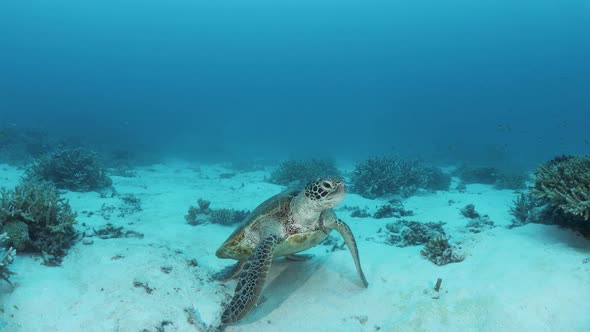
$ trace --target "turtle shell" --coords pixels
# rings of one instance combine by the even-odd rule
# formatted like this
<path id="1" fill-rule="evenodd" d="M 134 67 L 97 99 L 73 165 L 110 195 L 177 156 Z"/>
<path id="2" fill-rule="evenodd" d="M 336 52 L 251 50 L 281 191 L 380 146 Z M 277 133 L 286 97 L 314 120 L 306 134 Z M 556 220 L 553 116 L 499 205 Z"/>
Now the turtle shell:
<path id="1" fill-rule="evenodd" d="M 248 258 L 252 253 L 257 244 L 265 237 L 271 235 L 275 235 L 284 239 L 286 235 L 285 229 L 288 224 L 293 222 L 290 207 L 290 202 L 301 192 L 298 190 L 289 190 L 268 198 L 262 203 L 244 219 L 244 220 L 220 247 L 216 252 L 216 256 L 220 258 L 228 258 L 240 260 Z M 304 250 L 320 242 L 327 235 L 318 229 L 289 235 L 284 244 L 278 245 L 275 249 L 275 256 L 287 255 L 293 253 Z"/>

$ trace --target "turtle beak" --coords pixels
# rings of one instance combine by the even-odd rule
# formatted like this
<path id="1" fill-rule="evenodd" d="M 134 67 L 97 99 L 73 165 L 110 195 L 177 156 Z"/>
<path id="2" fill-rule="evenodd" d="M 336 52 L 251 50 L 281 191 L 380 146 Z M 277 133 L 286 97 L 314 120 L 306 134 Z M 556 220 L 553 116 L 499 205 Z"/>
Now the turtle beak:
<path id="1" fill-rule="evenodd" d="M 343 199 L 346 194 L 346 188 L 344 184 L 342 183 L 338 183 L 336 189 L 330 193 L 328 197 L 329 197 L 330 201 L 334 202 L 335 205 L 339 203 L 343 200 Z"/>

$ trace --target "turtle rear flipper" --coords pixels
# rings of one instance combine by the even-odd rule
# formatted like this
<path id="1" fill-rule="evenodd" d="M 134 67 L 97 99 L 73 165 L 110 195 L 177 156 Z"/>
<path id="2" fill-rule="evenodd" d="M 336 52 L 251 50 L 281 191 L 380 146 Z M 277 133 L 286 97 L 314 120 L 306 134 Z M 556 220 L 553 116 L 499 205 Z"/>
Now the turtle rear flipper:
<path id="1" fill-rule="evenodd" d="M 263 288 L 272 261 L 274 245 L 278 243 L 278 237 L 274 236 L 269 236 L 260 242 L 242 269 L 234 295 L 232 299 L 223 312 L 221 319 L 222 324 L 230 324 L 241 320 L 257 303 Z"/>
<path id="2" fill-rule="evenodd" d="M 355 238 L 350 228 L 346 223 L 339 219 L 338 219 L 330 226 L 340 233 L 344 240 L 350 252 L 353 257 L 358 274 L 365 288 L 368 287 L 368 283 L 363 272 L 360 262 L 360 258 Z"/>

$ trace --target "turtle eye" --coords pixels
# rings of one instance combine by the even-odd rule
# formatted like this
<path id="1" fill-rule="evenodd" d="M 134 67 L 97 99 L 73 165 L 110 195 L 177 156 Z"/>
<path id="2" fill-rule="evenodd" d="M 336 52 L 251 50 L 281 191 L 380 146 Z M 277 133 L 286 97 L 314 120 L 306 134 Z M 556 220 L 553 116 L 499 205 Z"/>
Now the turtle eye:
<path id="1" fill-rule="evenodd" d="M 326 181 L 323 182 L 323 187 L 327 188 L 328 189 L 332 189 L 332 184 L 330 182 Z"/>

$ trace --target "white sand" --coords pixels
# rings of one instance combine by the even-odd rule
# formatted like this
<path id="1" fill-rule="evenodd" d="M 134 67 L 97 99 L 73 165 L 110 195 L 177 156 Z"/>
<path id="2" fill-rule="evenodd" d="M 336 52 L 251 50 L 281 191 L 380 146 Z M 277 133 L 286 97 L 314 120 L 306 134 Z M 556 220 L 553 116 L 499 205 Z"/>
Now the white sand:
<path id="1" fill-rule="evenodd" d="M 409 220 L 446 222 L 445 229 L 460 244 L 468 257 L 461 263 L 438 266 L 420 257 L 421 246 L 401 248 L 386 245 L 377 230 L 396 219 L 350 218 L 342 207 L 336 210 L 340 217 L 347 221 L 357 236 L 363 266 L 370 284 L 368 289 L 361 288 L 349 251 L 330 251 L 328 246 L 319 246 L 310 250 L 316 257 L 303 263 L 275 260 L 263 295 L 265 300 L 244 320 L 226 331 L 590 331 L 590 265 L 582 262 L 590 256 L 590 242 L 569 231 L 546 225 L 529 225 L 514 229 L 505 228 L 510 222 L 509 207 L 515 192 L 493 190 L 490 186 L 470 185 L 464 193 L 454 191 L 422 194 L 404 201 L 405 208 L 416 212 Z M 283 188 L 263 182 L 266 172 L 241 173 L 231 179 L 220 179 L 219 174 L 230 171 L 220 166 L 196 167 L 185 163 L 140 169 L 136 178 L 113 177 L 115 188 L 120 195 L 132 193 L 141 199 L 143 211 L 121 218 L 113 211 L 109 222 L 144 234 L 145 238 L 95 239 L 92 245 L 76 244 L 60 267 L 46 267 L 35 257 L 19 255 L 13 265 L 15 289 L 4 283 L 0 287 L 0 331 L 155 331 L 162 321 L 170 321 L 163 331 L 198 331 L 197 327 L 188 323 L 185 308 L 197 309 L 205 323 L 215 323 L 220 313 L 220 302 L 233 293 L 235 281 L 224 285 L 210 280 L 209 275 L 232 261 L 216 259 L 213 253 L 234 228 L 216 225 L 189 226 L 184 219 L 188 207 L 199 198 L 210 199 L 212 208 L 251 209 Z M 77 227 L 82 231 L 107 223 L 99 213 L 102 204 L 121 206 L 120 196 L 102 199 L 98 193 L 68 193 L 64 195 L 79 214 Z M 470 203 L 474 203 L 478 212 L 489 215 L 498 227 L 478 234 L 467 233 L 463 227 L 467 222 L 458 209 Z M 0 164 L 2 186 L 12 188 L 19 180 L 20 170 Z M 373 212 L 384 201 L 372 201 L 350 194 L 341 205 L 367 207 Z M 440 277 L 443 281 L 439 299 L 432 299 L 434 282 Z M 144 288 L 134 286 L 135 281 L 146 284 L 154 290 L 149 295 Z M 200 266 L 190 266 L 186 261 L 195 258 Z M 171 267 L 170 273 L 164 273 L 160 267 Z M 91 217 L 81 211 L 95 211 Z"/>

